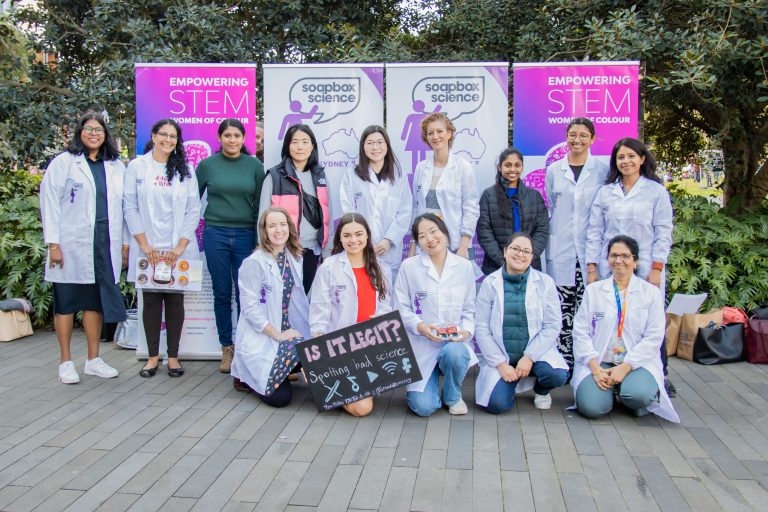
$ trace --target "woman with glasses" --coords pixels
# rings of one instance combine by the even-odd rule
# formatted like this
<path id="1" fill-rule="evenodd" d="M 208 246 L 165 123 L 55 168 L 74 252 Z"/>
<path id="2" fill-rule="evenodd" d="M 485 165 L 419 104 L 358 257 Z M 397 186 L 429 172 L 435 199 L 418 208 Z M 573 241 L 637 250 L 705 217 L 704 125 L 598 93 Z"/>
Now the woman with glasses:
<path id="1" fill-rule="evenodd" d="M 263 183 L 259 209 L 262 213 L 271 207 L 281 207 L 288 211 L 299 232 L 300 243 L 303 248 L 303 287 L 308 294 L 316 274 L 322 251 L 328 241 L 330 218 L 329 208 L 330 200 L 326 176 L 323 167 L 319 165 L 317 143 L 314 134 L 309 126 L 302 124 L 296 124 L 287 129 L 283 142 L 281 153 L 282 162 L 268 170 Z"/>
<path id="2" fill-rule="evenodd" d="M 572 330 L 573 320 L 582 298 L 587 277 L 586 243 L 590 209 L 599 188 L 604 184 L 608 171 L 607 165 L 591 155 L 590 148 L 596 139 L 595 129 L 591 120 L 579 116 L 570 122 L 566 129 L 566 143 L 569 151 L 564 158 L 547 167 L 545 183 L 550 219 L 546 253 L 546 272 L 555 282 L 561 303 L 562 323 L 559 339 L 559 348 L 570 368 L 573 368 Z"/>
<path id="3" fill-rule="evenodd" d="M 151 139 L 144 148 L 144 154 L 129 162 L 125 180 L 125 219 L 132 237 L 128 279 L 135 282 L 137 274 L 137 258 L 146 259 L 153 269 L 152 281 L 165 282 L 170 277 L 178 259 L 197 260 L 200 256 L 195 232 L 200 220 L 200 199 L 196 177 L 187 163 L 180 126 L 173 119 L 163 119 L 153 124 Z M 139 375 L 145 378 L 154 376 L 159 365 L 159 348 L 161 324 L 164 311 L 167 337 L 168 376 L 181 377 L 184 371 L 178 359 L 179 346 L 185 314 L 183 293 L 173 290 L 146 290 L 142 291 L 143 308 L 142 319 L 147 342 L 148 360 Z"/>
<path id="4" fill-rule="evenodd" d="M 371 125 L 364 130 L 360 139 L 359 160 L 357 166 L 347 171 L 342 180 L 340 191 L 341 208 L 344 213 L 357 213 L 365 217 L 370 226 L 372 234 L 372 243 L 378 259 L 389 265 L 394 280 L 402 260 L 403 246 L 403 238 L 407 232 L 412 212 L 412 196 L 408 182 L 395 155 L 390 149 L 389 137 L 382 126 Z"/>
<path id="5" fill-rule="evenodd" d="M 586 257 L 588 272 L 587 282 L 591 283 L 609 276 L 611 271 L 610 263 L 599 256 L 606 255 L 609 241 L 620 234 L 632 237 L 639 244 L 637 274 L 658 289 L 664 306 L 665 298 L 665 267 L 672 243 L 673 213 L 669 194 L 656 173 L 656 162 L 651 152 L 638 139 L 626 138 L 616 142 L 611 155 L 609 173 L 603 186 L 598 191 L 591 208 L 587 234 Z M 666 375 L 667 357 L 665 343 L 662 347 L 662 356 Z M 674 388 L 670 386 L 670 394 L 674 394 Z"/>
<path id="6" fill-rule="evenodd" d="M 477 298 L 476 339 L 481 352 L 480 370 L 476 384 L 476 404 L 491 414 L 501 414 L 514 406 L 516 394 L 534 388 L 534 406 L 538 409 L 549 409 L 552 403 L 551 390 L 564 384 L 568 377 L 568 366 L 556 346 L 561 322 L 559 301 L 553 280 L 549 276 L 531 268 L 534 251 L 533 239 L 525 233 L 514 233 L 504 248 L 504 264 L 483 281 Z"/>
<path id="7" fill-rule="evenodd" d="M 123 240 L 123 183 L 125 168 L 119 159 L 117 147 L 103 117 L 99 114 L 91 112 L 82 116 L 77 123 L 73 138 L 65 151 L 54 158 L 48 166 L 40 186 L 40 204 L 44 242 L 48 249 L 45 279 L 53 284 L 53 305 L 55 330 L 60 349 L 59 382 L 66 384 L 79 383 L 80 377 L 71 358 L 70 347 L 75 313 L 83 311 L 82 323 L 86 334 L 88 354 L 83 373 L 104 378 L 116 377 L 119 372 L 99 358 L 99 347 L 102 322 L 116 322 L 125 320 L 126 313 L 119 286 L 120 273 L 128 257 L 127 240 Z"/>
<path id="8" fill-rule="evenodd" d="M 441 112 L 435 112 L 426 116 L 421 122 L 421 133 L 423 141 L 430 146 L 433 154 L 418 164 L 413 174 L 413 215 L 418 216 L 427 213 L 432 213 L 444 220 L 449 232 L 450 250 L 464 259 L 474 259 L 474 251 L 471 246 L 479 216 L 478 194 L 474 171 L 470 163 L 450 151 L 455 139 L 456 127 L 447 115 Z M 417 244 L 415 240 L 411 240 L 409 255 L 413 256 L 416 252 Z"/>
<path id="9" fill-rule="evenodd" d="M 483 273 L 487 275 L 499 269 L 505 263 L 504 250 L 512 234 L 520 232 L 528 234 L 533 241 L 533 257 L 530 265 L 537 270 L 541 269 L 540 257 L 545 248 L 549 229 L 549 221 L 546 206 L 540 193 L 525 186 L 521 179 L 523 168 L 523 154 L 515 148 L 508 148 L 500 153 L 497 164 L 496 183 L 484 191 L 480 200 L 480 217 L 477 224 L 477 238 L 485 253 L 482 268 Z"/>
<path id="10" fill-rule="evenodd" d="M 445 405 L 452 416 L 468 414 L 468 407 L 462 398 L 461 387 L 469 367 L 478 362 L 471 343 L 474 330 L 475 296 L 475 278 L 471 262 L 449 251 L 450 235 L 445 222 L 432 212 L 416 217 L 410 233 L 421 249 L 422 253 L 403 262 L 396 288 L 397 303 L 423 379 L 407 386 L 407 402 L 410 409 L 419 416 L 429 416 Z M 443 374 L 443 387 L 439 389 L 439 374 Z"/>
<path id="11" fill-rule="evenodd" d="M 636 240 L 624 235 L 618 235 L 608 240 L 606 254 L 611 276 L 587 286 L 581 306 L 575 318 L 573 332 L 575 365 L 571 383 L 578 411 L 587 418 L 597 418 L 609 413 L 617 400 L 637 416 L 642 416 L 652 412 L 669 421 L 680 422 L 665 388 L 660 349 L 665 330 L 665 318 L 663 302 L 657 287 L 637 275 L 641 250 Z"/>
<path id="12" fill-rule="evenodd" d="M 202 235 L 207 267 L 210 274 L 214 299 L 214 309 L 217 331 L 222 353 L 219 372 L 229 373 L 234 352 L 232 333 L 232 293 L 234 285 L 238 316 L 240 312 L 240 296 L 238 287 L 239 269 L 244 260 L 252 253 L 256 245 L 256 229 L 264 170 L 260 160 L 249 155 L 244 145 L 245 127 L 239 120 L 230 118 L 222 121 L 218 128 L 218 137 L 221 147 L 217 153 L 201 161 L 196 170 L 196 176 L 201 197 L 207 192 L 207 205 L 204 212 L 205 228 Z"/>

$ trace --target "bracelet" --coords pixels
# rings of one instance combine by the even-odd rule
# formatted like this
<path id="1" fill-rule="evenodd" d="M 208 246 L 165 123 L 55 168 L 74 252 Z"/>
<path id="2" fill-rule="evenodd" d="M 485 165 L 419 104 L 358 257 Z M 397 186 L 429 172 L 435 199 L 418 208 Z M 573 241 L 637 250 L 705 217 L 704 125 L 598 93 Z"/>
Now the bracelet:
<path id="1" fill-rule="evenodd" d="M 655 261 L 652 264 L 652 269 L 655 270 L 663 271 L 665 266 L 664 263 Z"/>

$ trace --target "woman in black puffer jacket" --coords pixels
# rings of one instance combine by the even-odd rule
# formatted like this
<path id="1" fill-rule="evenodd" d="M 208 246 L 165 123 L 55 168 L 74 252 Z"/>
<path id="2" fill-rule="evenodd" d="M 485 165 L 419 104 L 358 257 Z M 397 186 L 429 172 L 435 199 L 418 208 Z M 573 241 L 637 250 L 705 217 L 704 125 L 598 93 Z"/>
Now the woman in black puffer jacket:
<path id="1" fill-rule="evenodd" d="M 546 246 L 549 229 L 548 213 L 543 198 L 539 192 L 525 186 L 520 178 L 523 170 L 523 154 L 515 148 L 508 148 L 503 151 L 498 158 L 496 183 L 484 191 L 480 200 L 480 217 L 477 224 L 477 238 L 485 253 L 482 267 L 482 271 L 487 275 L 501 267 L 504 262 L 503 250 L 514 232 L 524 232 L 533 239 L 533 258 L 531 266 L 541 271 L 541 261 L 540 257 Z"/>

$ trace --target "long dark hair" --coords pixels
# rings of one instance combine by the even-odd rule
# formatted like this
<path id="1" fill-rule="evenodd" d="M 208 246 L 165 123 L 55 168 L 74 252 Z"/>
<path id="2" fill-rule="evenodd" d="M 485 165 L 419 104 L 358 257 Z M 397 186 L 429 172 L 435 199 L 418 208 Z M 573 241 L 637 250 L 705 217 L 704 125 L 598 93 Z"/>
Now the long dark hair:
<path id="1" fill-rule="evenodd" d="M 184 181 L 184 179 L 191 176 L 187 163 L 187 160 L 184 148 L 181 127 L 172 119 L 168 118 L 157 121 L 153 126 L 151 130 L 152 134 L 157 135 L 161 126 L 170 125 L 175 128 L 177 136 L 175 149 L 171 154 L 166 164 L 166 173 L 169 183 L 172 182 L 174 176 L 178 173 L 180 181 Z M 151 137 L 143 149 L 145 154 L 153 149 L 154 146 Z"/>
<path id="2" fill-rule="evenodd" d="M 652 181 L 662 184 L 662 181 L 656 173 L 656 162 L 653 155 L 642 142 L 633 138 L 623 138 L 614 145 L 611 155 L 610 162 L 610 169 L 605 182 L 606 184 L 615 183 L 623 177 L 619 170 L 616 162 L 617 154 L 621 147 L 626 147 L 645 159 L 640 168 L 640 175 Z"/>
<path id="3" fill-rule="evenodd" d="M 96 112 L 90 111 L 81 116 L 76 125 L 74 135 L 67 147 L 68 152 L 75 155 L 83 154 L 86 150 L 81 138 L 83 129 L 86 122 L 90 120 L 96 120 L 104 130 L 104 140 L 98 151 L 98 158 L 105 161 L 116 160 L 119 156 L 116 143 L 102 115 Z"/>
<path id="4" fill-rule="evenodd" d="M 245 135 L 245 128 L 241 121 L 237 119 L 233 118 L 227 118 L 222 121 L 219 126 L 217 133 L 220 138 L 224 132 L 227 128 L 231 127 L 235 128 L 240 131 L 244 139 Z M 241 154 L 249 155 L 250 154 L 243 143 L 240 150 Z M 222 153 L 222 147 L 220 146 L 216 153 Z"/>
<path id="5" fill-rule="evenodd" d="M 523 155 L 521 151 L 513 147 L 504 149 L 499 156 L 497 163 L 497 168 L 496 183 L 494 186 L 494 190 L 496 197 L 503 226 L 508 229 L 513 228 L 512 208 L 510 206 L 511 201 L 507 194 L 507 188 L 504 183 L 501 173 L 501 166 L 505 159 L 511 155 L 516 155 L 523 163 Z M 522 176 L 518 182 L 518 190 L 522 184 Z"/>
<path id="6" fill-rule="evenodd" d="M 378 133 L 383 136 L 387 149 L 384 159 L 384 163 L 380 173 L 382 180 L 387 180 L 394 184 L 395 178 L 401 176 L 402 172 L 401 166 L 390 145 L 390 140 L 386 131 L 383 127 L 376 125 L 369 125 L 362 133 L 359 146 L 359 161 L 355 168 L 356 175 L 363 181 L 370 181 L 369 168 L 370 164 L 365 152 L 365 143 L 367 138 L 373 134 Z"/>
<path id="7" fill-rule="evenodd" d="M 387 286 L 373 247 L 373 242 L 370 228 L 366 220 L 362 215 L 355 213 L 347 213 L 341 217 L 335 233 L 332 254 L 336 254 L 340 253 L 344 250 L 341 241 L 341 234 L 342 228 L 346 225 L 354 222 L 362 225 L 366 231 L 368 239 L 363 251 L 363 255 L 365 272 L 369 277 L 373 286 L 377 291 L 379 300 L 384 300 L 387 293 Z"/>
<path id="8" fill-rule="evenodd" d="M 312 151 L 306 165 L 307 169 L 311 169 L 318 166 L 319 162 L 317 141 L 313 132 L 309 126 L 305 124 L 296 124 L 288 128 L 285 135 L 281 151 L 281 158 L 284 160 L 290 157 L 290 144 L 295 133 L 299 131 L 306 133 L 309 137 L 313 147 Z"/>

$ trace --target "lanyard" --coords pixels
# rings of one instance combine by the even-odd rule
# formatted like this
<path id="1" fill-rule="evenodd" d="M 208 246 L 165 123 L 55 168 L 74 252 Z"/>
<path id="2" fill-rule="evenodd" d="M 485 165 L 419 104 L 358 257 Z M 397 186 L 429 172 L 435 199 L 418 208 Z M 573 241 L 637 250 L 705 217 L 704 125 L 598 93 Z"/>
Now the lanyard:
<path id="1" fill-rule="evenodd" d="M 617 307 L 618 314 L 618 318 L 617 337 L 621 340 L 622 335 L 626 312 L 627 303 L 626 298 L 627 293 L 627 289 L 624 290 L 624 302 L 622 306 L 621 300 L 617 286 L 616 282 L 614 280 L 613 285 Z"/>

